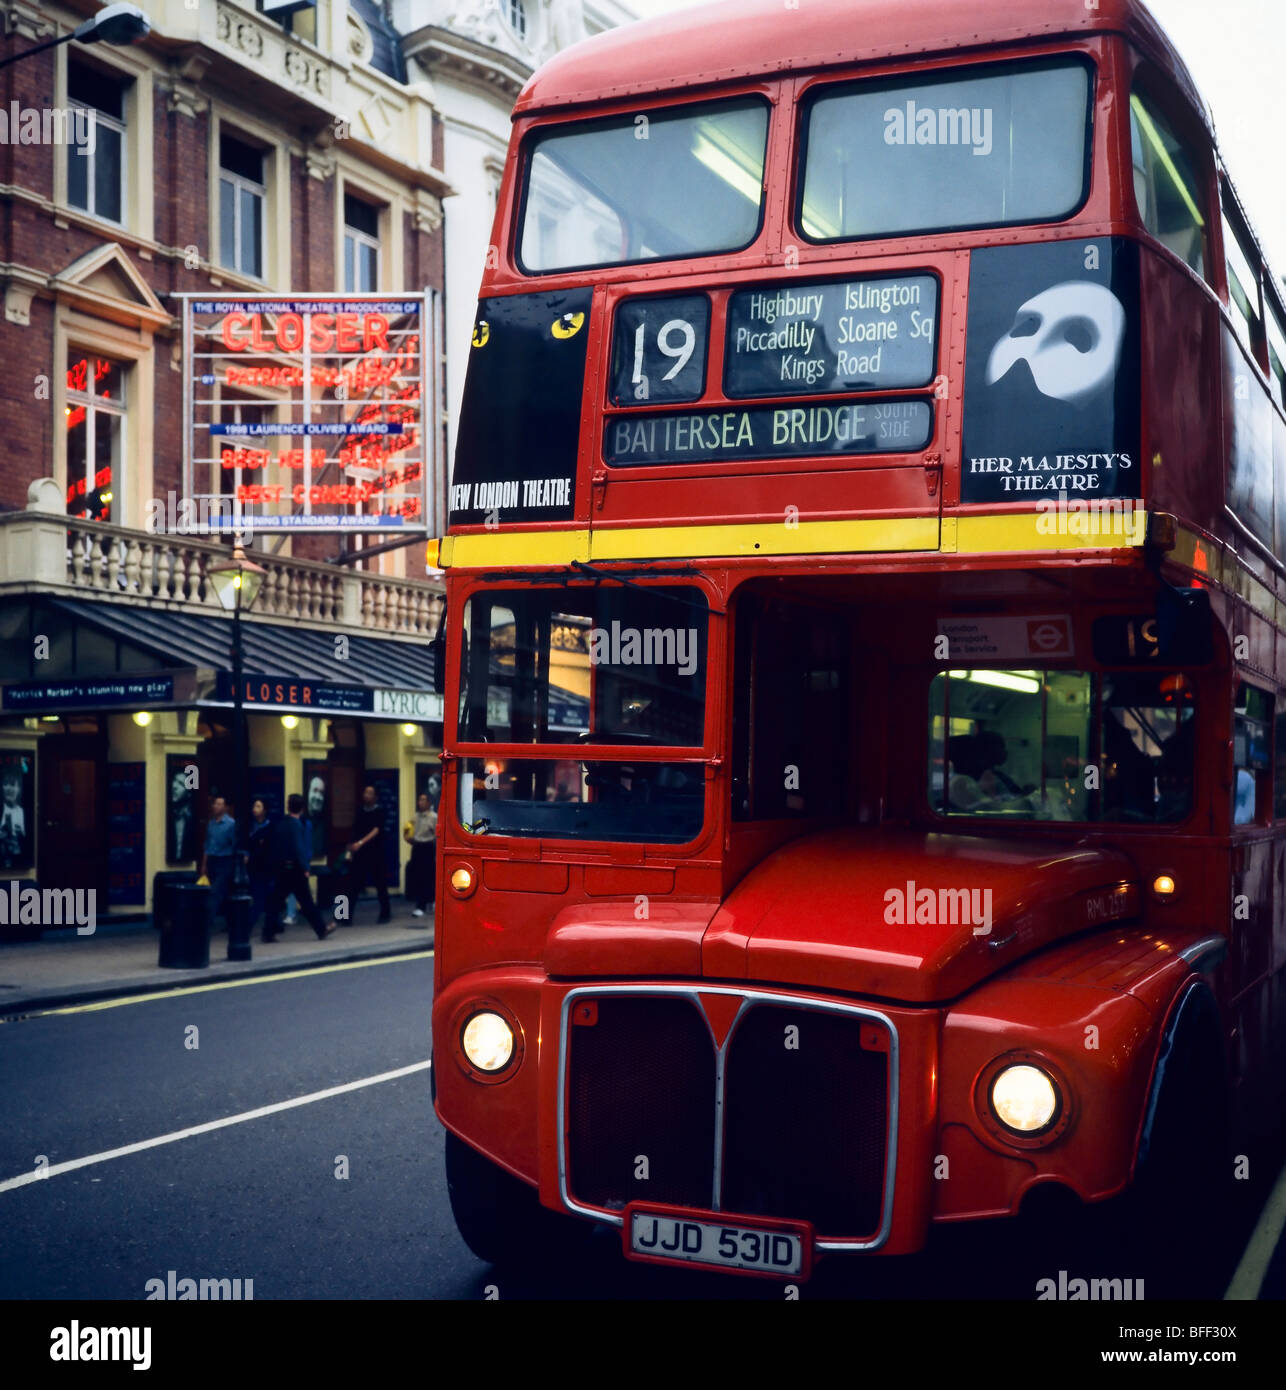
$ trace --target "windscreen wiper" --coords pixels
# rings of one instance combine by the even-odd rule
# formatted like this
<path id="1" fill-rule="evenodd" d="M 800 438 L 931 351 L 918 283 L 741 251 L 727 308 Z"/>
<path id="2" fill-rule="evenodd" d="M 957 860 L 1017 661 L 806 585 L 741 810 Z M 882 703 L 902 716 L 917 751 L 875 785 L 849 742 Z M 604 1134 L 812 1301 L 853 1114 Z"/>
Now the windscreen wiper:
<path id="1" fill-rule="evenodd" d="M 680 597 L 660 587 L 642 584 L 619 573 L 601 569 L 587 562 L 573 560 L 570 565 L 576 572 L 584 574 L 600 582 L 610 581 L 660 597 L 667 601 L 674 603 L 716 616 L 726 616 L 726 610 L 715 608 Z M 694 569 L 678 573 L 697 573 Z M 658 571 L 646 571 L 651 575 Z"/>

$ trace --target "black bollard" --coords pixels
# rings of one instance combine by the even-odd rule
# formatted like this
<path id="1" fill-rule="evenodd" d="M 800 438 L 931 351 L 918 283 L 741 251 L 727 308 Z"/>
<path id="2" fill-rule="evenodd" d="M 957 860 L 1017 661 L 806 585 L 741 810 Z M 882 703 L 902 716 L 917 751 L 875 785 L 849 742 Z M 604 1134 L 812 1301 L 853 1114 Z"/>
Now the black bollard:
<path id="1" fill-rule="evenodd" d="M 252 957 L 251 932 L 252 897 L 244 891 L 234 891 L 225 898 L 225 916 L 228 928 L 228 938 L 227 959 L 231 961 L 250 961 Z"/>

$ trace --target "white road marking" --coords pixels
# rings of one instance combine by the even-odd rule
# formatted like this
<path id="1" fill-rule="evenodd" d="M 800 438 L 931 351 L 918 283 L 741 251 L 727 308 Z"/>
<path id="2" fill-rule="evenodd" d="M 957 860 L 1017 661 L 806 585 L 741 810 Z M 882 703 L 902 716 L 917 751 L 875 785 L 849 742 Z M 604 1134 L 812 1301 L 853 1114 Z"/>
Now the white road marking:
<path id="1" fill-rule="evenodd" d="M 61 1174 L 126 1156 L 160 1146 L 326 1099 L 366 1087 L 401 1078 L 430 1068 L 432 1062 L 425 1060 L 408 1066 L 272 1104 L 121 1147 L 27 1172 L 0 1182 L 0 1192 L 8 1191 Z"/>
<path id="2" fill-rule="evenodd" d="M 1278 1177 L 1253 1230 L 1241 1260 L 1224 1297 L 1225 1301 L 1256 1300 L 1278 1243 L 1286 1226 L 1286 1166 Z"/>

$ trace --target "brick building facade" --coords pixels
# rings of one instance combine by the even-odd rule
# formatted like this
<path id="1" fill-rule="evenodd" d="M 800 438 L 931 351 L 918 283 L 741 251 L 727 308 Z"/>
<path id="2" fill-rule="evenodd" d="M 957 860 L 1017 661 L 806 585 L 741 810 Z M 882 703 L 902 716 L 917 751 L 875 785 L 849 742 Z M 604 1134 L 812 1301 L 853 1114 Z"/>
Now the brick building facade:
<path id="1" fill-rule="evenodd" d="M 253 0 L 143 0 L 152 32 L 130 48 L 68 42 L 0 69 L 0 590 L 0 772 L 6 804 L 0 875 L 99 891 L 100 911 L 143 911 L 158 871 L 191 869 L 210 796 L 237 790 L 229 661 L 231 624 L 220 608 L 208 569 L 228 555 L 228 542 L 149 527 L 149 502 L 183 495 L 184 378 L 180 296 L 372 292 L 393 298 L 443 293 L 443 126 L 429 87 L 407 71 L 400 40 L 374 0 L 317 0 L 281 20 L 258 12 Z M 373 782 L 388 813 L 391 875 L 406 855 L 398 830 L 420 790 L 432 789 L 442 727 L 428 647 L 440 613 L 439 589 L 425 578 L 423 545 L 394 548 L 352 564 L 356 548 L 376 548 L 383 537 L 255 531 L 251 553 L 267 572 L 258 602 L 245 619 L 250 793 L 278 813 L 288 793 L 310 791 L 317 805 L 319 861 L 345 844 L 363 783 Z M 91 0 L 1 2 L 3 58 L 70 31 L 99 7 Z M 225 419 L 290 419 L 281 391 L 232 391 L 211 374 L 212 409 Z M 197 461 L 193 492 L 220 492 L 219 463 Z M 422 410 L 444 441 L 441 388 Z"/>
<path id="2" fill-rule="evenodd" d="M 345 241 L 354 233 L 375 250 L 374 290 L 413 293 L 444 286 L 442 122 L 419 84 L 408 84 L 395 36 L 374 4 L 326 0 L 289 21 L 313 41 L 231 0 L 192 8 L 167 0 L 149 7 L 154 33 L 134 48 L 69 43 L 0 70 L 0 97 L 6 111 L 59 112 L 93 104 L 99 139 L 87 158 L 64 143 L 0 143 L 0 272 L 5 294 L 0 360 L 22 365 L 28 379 L 11 372 L 0 389 L 0 423 L 9 445 L 0 457 L 0 509 L 22 509 L 32 479 L 50 475 L 66 489 L 75 486 L 78 457 L 69 460 L 64 390 L 78 350 L 122 365 L 125 419 L 118 443 L 122 469 L 103 520 L 140 527 L 147 498 L 181 491 L 182 426 L 177 294 L 190 293 L 334 292 L 367 287 L 345 280 Z M 2 52 L 8 55 L 73 26 L 96 7 L 83 1 L 64 10 L 9 4 Z M 220 199 L 234 183 L 240 196 L 257 199 L 260 247 L 228 246 Z M 293 543 L 297 558 L 330 559 L 338 547 L 326 539 L 308 536 Z M 424 574 L 400 559 L 381 564 L 390 573 Z M 352 213 L 376 234 L 347 226 Z"/>

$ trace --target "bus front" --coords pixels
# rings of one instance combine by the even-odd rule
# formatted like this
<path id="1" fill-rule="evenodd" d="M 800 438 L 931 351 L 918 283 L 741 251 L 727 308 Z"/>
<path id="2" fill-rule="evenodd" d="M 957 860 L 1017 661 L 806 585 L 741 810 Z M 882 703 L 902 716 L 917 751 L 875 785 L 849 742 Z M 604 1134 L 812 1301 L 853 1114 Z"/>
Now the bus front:
<path id="1" fill-rule="evenodd" d="M 918 1250 L 933 1222 L 1008 1215 L 1047 1185 L 1092 1203 L 1119 1192 L 1135 1177 L 1144 1115 L 1158 1113 L 1156 1058 L 1182 1019 L 1195 1058 L 1208 1041 L 1209 1001 L 1191 996 L 1221 917 L 1214 829 L 1222 792 L 1200 751 L 1216 742 L 1228 658 L 1210 611 L 1162 576 L 1165 537 L 1145 514 L 1138 243 L 1119 170 L 1131 146 L 1125 0 L 1101 15 L 1069 2 L 1027 36 L 926 7 L 867 6 L 862 56 L 836 57 L 852 5 L 827 4 L 807 19 L 757 0 L 729 27 L 724 7 L 571 50 L 539 73 L 521 98 L 476 320 L 445 537 L 448 697 L 437 924 L 434 1083 L 457 1225 L 483 1258 L 536 1257 L 590 1222 L 617 1226 L 628 1257 L 801 1280 L 824 1254 Z M 906 56 L 919 21 L 938 56 Z"/>

